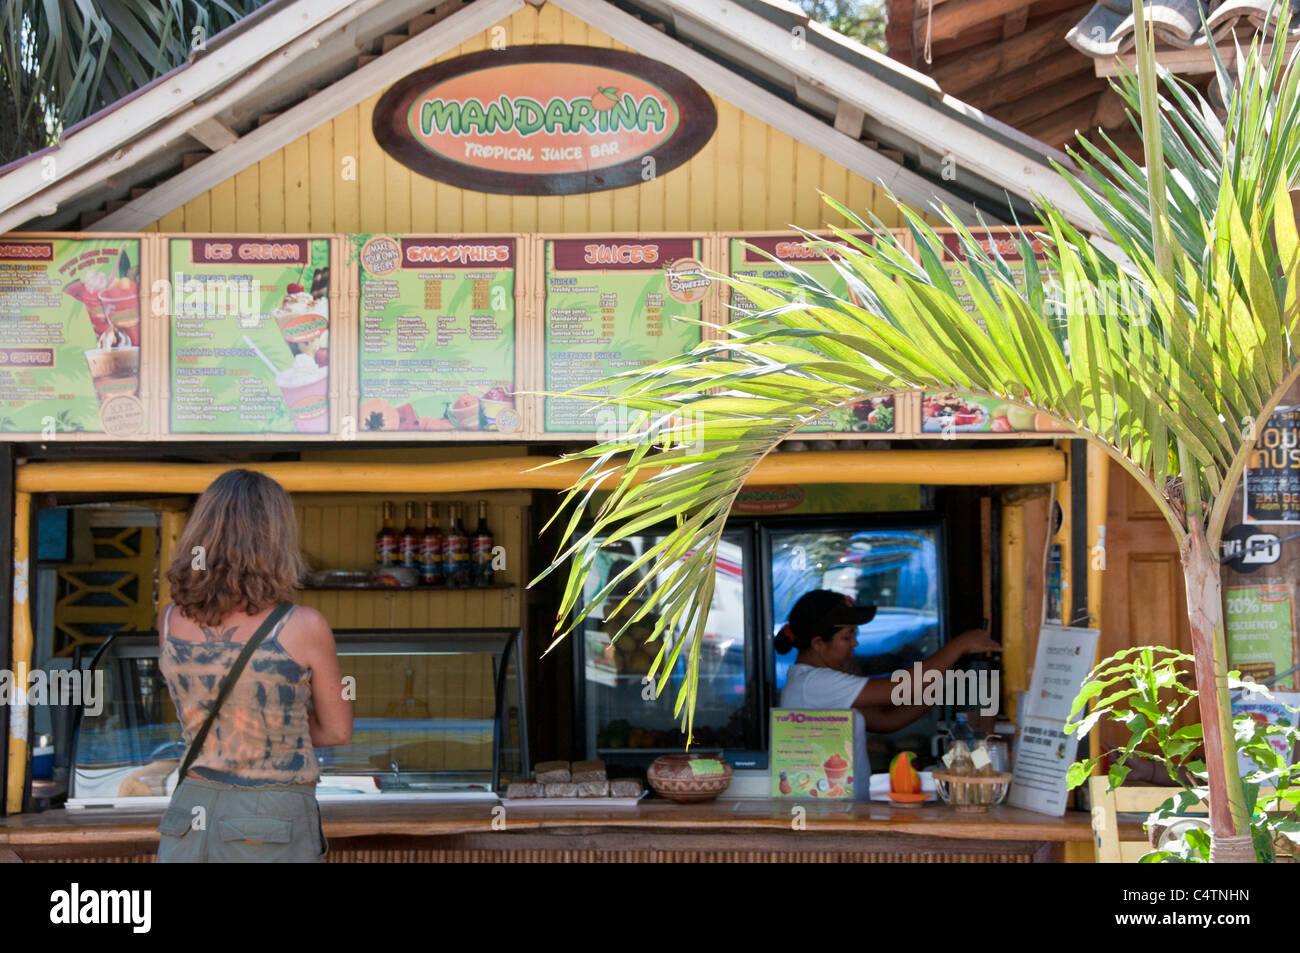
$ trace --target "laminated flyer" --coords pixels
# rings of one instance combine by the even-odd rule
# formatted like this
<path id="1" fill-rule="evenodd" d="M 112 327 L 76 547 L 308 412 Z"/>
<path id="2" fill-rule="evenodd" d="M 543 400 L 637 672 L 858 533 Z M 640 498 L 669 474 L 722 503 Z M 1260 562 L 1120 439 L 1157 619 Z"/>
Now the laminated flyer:
<path id="1" fill-rule="evenodd" d="M 174 433 L 256 434 L 271 433 L 326 434 L 330 428 L 330 240 L 276 236 L 202 236 L 170 239 L 168 245 L 172 300 L 170 327 L 170 431 Z"/>
<path id="2" fill-rule="evenodd" d="M 702 238 L 599 238 L 551 239 L 545 242 L 545 391 L 552 395 L 688 351 L 701 341 L 702 303 L 713 285 L 702 273 Z M 544 430 L 551 432 L 596 432 L 611 437 L 625 432 L 635 421 L 636 414 L 625 409 L 599 408 L 587 399 L 549 396 L 545 399 Z M 604 389 L 586 393 L 604 394 Z"/>
<path id="3" fill-rule="evenodd" d="M 790 271 L 777 263 L 787 263 L 819 281 L 829 292 L 857 304 L 861 303 L 848 281 L 826 254 L 809 244 L 805 236 L 795 233 L 775 235 L 766 233 L 731 237 L 729 241 L 729 274 L 736 278 L 786 279 Z M 830 411 L 812 424 L 802 428 L 800 432 L 817 432 L 889 433 L 896 431 L 894 395 L 881 395 Z M 756 312 L 754 303 L 738 291 L 731 288 L 727 321 L 739 321 Z M 866 234 L 858 234 L 859 239 L 867 240 Z"/>
<path id="4" fill-rule="evenodd" d="M 1300 405 L 1278 406 L 1260 429 L 1243 476 L 1244 502 L 1243 523 L 1300 523 Z"/>
<path id="5" fill-rule="evenodd" d="M 1227 657 L 1230 667 L 1241 672 L 1242 676 L 1261 683 L 1282 675 L 1296 665 L 1293 583 L 1288 582 L 1253 586 L 1228 586 L 1225 590 L 1225 624 Z M 1282 689 L 1295 687 L 1295 674 L 1280 678 L 1272 687 Z"/>
<path id="6" fill-rule="evenodd" d="M 509 435 L 521 429 L 516 403 L 515 298 L 518 240 L 514 237 L 446 237 L 353 235 L 359 274 L 359 370 L 357 419 L 359 433 L 382 431 L 494 431 Z"/>
<path id="7" fill-rule="evenodd" d="M 140 391 L 141 322 L 140 281 L 141 241 L 129 238 L 49 239 L 32 237 L 0 240 L 0 431 L 38 433 L 51 438 L 61 433 L 101 433 L 121 438 L 141 433 L 147 426 Z"/>
<path id="8" fill-rule="evenodd" d="M 854 755 L 853 714 L 851 710 L 809 710 L 771 709 L 771 797 L 779 798 L 854 799 L 853 761 Z"/>

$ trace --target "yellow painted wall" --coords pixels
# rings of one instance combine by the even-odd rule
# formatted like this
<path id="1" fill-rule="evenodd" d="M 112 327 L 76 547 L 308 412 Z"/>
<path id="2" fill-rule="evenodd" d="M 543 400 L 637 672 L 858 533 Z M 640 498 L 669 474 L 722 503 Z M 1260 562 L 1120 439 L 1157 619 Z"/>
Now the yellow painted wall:
<path id="1" fill-rule="evenodd" d="M 382 151 L 371 132 L 371 114 L 382 91 L 146 227 L 145 231 L 202 232 L 359 232 L 476 233 L 494 231 L 524 232 L 707 231 L 822 226 L 828 219 L 818 189 L 841 200 L 864 217 L 870 209 L 892 227 L 905 224 L 880 188 L 760 120 L 714 97 L 719 125 L 709 144 L 689 162 L 647 183 L 590 194 L 563 196 L 507 196 L 461 190 L 415 174 Z M 528 5 L 505 21 L 508 44 L 566 43 L 623 50 L 630 49 L 550 4 L 539 9 Z M 439 61 L 489 48 L 486 32 L 443 56 Z M 344 159 L 356 158 L 356 179 L 343 179 Z"/>

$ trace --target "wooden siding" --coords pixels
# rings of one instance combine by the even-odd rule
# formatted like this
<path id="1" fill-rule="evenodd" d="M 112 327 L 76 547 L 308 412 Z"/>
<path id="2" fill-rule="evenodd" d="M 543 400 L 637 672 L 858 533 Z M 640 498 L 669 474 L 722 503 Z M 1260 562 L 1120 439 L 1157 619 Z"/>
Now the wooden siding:
<path id="1" fill-rule="evenodd" d="M 382 91 L 147 226 L 144 231 L 211 232 L 409 232 L 426 233 L 762 230 L 821 226 L 828 220 L 818 190 L 841 200 L 865 218 L 872 211 L 891 227 L 904 224 L 882 189 L 756 118 L 714 97 L 719 127 L 707 146 L 688 163 L 651 181 L 630 187 L 572 196 L 508 196 L 462 190 L 415 174 L 382 152 L 371 131 L 370 117 Z M 504 21 L 509 45 L 563 43 L 624 50 L 630 49 L 554 6 L 526 7 Z M 437 61 L 487 49 L 491 36 L 485 32 Z M 344 176 L 354 159 L 355 177 Z"/>

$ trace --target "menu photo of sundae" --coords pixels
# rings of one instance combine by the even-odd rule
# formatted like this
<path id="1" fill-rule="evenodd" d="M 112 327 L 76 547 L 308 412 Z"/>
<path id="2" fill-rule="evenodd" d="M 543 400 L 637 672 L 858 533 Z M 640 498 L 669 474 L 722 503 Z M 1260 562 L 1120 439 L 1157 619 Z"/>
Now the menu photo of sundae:
<path id="1" fill-rule="evenodd" d="M 328 294 L 329 270 L 327 266 L 314 272 L 310 290 L 297 281 L 287 284 L 282 301 L 270 312 L 288 347 L 292 362 L 286 369 L 267 361 L 275 372 L 274 378 L 296 431 L 304 433 L 326 433 L 329 428 L 328 380 L 329 374 L 329 307 Z"/>
<path id="2" fill-rule="evenodd" d="M 132 264 L 126 249 L 118 252 L 115 269 L 116 277 L 97 269 L 83 272 L 63 288 L 63 292 L 83 305 L 97 346 L 83 351 L 99 405 L 100 422 L 106 432 L 118 435 L 129 435 L 143 428 L 143 407 L 139 400 L 140 370 L 140 334 L 139 267 Z"/>

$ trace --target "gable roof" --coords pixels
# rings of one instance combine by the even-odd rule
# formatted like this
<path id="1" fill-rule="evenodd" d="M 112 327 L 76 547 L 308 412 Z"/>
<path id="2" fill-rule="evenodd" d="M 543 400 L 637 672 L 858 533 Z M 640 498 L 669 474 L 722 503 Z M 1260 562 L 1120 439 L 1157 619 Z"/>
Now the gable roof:
<path id="1" fill-rule="evenodd" d="M 0 169 L 0 232 L 25 229 L 139 230 L 180 205 L 508 17 L 525 4 L 519 0 L 383 0 L 278 0 L 210 40 L 205 53 L 66 132 L 59 144 Z M 555 5 L 629 47 L 682 69 L 708 91 L 816 149 L 860 176 L 883 184 L 917 208 L 944 201 L 965 220 L 1006 221 L 1009 205 L 1023 216 L 1030 194 L 1047 194 L 1084 227 L 1097 227 L 1084 206 L 1048 163 L 1065 156 L 941 92 L 931 79 L 829 30 L 790 6 L 758 0 L 551 0 Z"/>

